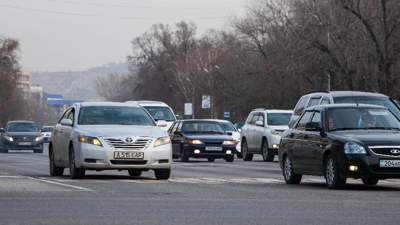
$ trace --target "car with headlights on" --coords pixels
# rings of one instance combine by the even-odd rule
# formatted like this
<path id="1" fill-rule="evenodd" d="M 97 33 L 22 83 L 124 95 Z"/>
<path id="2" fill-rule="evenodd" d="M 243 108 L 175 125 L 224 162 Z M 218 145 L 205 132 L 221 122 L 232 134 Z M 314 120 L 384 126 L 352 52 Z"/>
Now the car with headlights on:
<path id="1" fill-rule="evenodd" d="M 361 179 L 365 185 L 376 185 L 380 179 L 400 178 L 400 121 L 384 106 L 356 104 L 333 104 L 310 107 L 306 109 L 292 129 L 285 132 L 280 143 L 279 153 L 280 163 L 286 183 L 291 184 L 300 184 L 303 175 L 319 175 L 325 177 L 326 183 L 329 188 L 343 188 L 348 178 Z"/>
<path id="2" fill-rule="evenodd" d="M 11 150 L 17 151 L 26 150 L 31 150 L 35 153 L 43 153 L 43 137 L 40 132 L 40 130 L 38 126 L 35 122 L 31 121 L 9 121 L 4 129 L 1 130 L 0 135 L 0 140 L 1 144 L 0 147 L 0 151 L 7 154 Z"/>
<path id="3" fill-rule="evenodd" d="M 224 159 L 228 162 L 234 162 L 234 154 L 236 149 L 237 141 L 232 136 L 232 132 L 225 131 L 220 121 L 215 120 L 197 119 L 191 119 L 189 120 L 181 120 L 174 123 L 169 131 L 173 148 L 173 157 L 182 159 L 180 161 L 187 162 L 191 158 L 205 158 L 212 162 L 218 158 Z"/>
<path id="4" fill-rule="evenodd" d="M 64 168 L 69 168 L 71 178 L 80 178 L 84 176 L 86 170 L 127 170 L 130 176 L 140 176 L 143 171 L 154 170 L 156 179 L 169 179 L 171 171 L 172 149 L 169 136 L 167 132 L 157 127 L 155 122 L 147 111 L 139 105 L 131 103 L 97 102 L 84 102 L 75 104 L 66 110 L 58 122 L 53 132 L 53 136 L 49 146 L 50 175 L 55 176 L 60 176 L 64 173 Z"/>
<path id="5" fill-rule="evenodd" d="M 240 158 L 242 157 L 241 150 L 241 135 L 237 128 L 229 121 L 225 120 L 215 120 L 220 123 L 225 132 L 229 134 L 232 134 L 232 138 L 237 142 L 235 150 L 235 153 L 238 158 Z"/>

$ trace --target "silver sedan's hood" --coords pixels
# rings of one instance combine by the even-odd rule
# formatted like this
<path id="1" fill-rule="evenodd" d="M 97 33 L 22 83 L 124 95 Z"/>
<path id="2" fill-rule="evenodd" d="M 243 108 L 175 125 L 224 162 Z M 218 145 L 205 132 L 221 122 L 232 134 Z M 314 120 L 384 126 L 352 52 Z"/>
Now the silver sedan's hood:
<path id="1" fill-rule="evenodd" d="M 121 125 L 81 125 L 77 128 L 77 132 L 78 132 L 84 135 L 100 137 L 131 137 L 135 136 L 137 137 L 142 136 L 155 137 L 159 137 L 168 136 L 168 133 L 156 126 L 143 126 Z"/>

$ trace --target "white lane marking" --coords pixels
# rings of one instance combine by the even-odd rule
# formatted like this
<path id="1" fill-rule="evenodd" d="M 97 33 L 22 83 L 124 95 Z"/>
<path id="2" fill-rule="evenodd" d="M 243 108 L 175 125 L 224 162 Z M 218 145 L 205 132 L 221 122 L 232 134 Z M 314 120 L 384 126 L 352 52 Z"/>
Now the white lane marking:
<path id="1" fill-rule="evenodd" d="M 41 178 L 27 177 L 30 179 L 38 181 L 55 185 L 66 187 L 74 189 L 83 191 L 87 191 L 94 192 L 95 190 L 87 188 L 74 185 L 67 184 L 58 182 L 52 180 Z"/>
<path id="2" fill-rule="evenodd" d="M 3 178 L 16 178 L 14 179 L 19 178 L 25 178 L 22 176 L 18 176 L 6 175 L 2 175 L 1 174 L 0 179 Z"/>

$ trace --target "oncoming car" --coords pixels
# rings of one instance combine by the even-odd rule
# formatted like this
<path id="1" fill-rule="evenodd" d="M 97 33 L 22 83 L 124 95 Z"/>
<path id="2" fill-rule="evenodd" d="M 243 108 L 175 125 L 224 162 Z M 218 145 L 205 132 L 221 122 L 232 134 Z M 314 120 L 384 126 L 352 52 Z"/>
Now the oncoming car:
<path id="1" fill-rule="evenodd" d="M 53 176 L 61 176 L 65 168 L 69 168 L 71 178 L 82 178 L 85 174 L 85 170 L 127 170 L 131 176 L 140 176 L 142 171 L 153 170 L 157 179 L 169 179 L 171 171 L 172 151 L 170 140 L 167 132 L 157 127 L 154 121 L 148 113 L 139 105 L 123 103 L 101 102 L 85 103 L 78 103 L 67 109 L 59 121 L 54 130 L 52 139 L 49 146 L 50 174 Z"/>
<path id="2" fill-rule="evenodd" d="M 344 186 L 347 178 L 357 178 L 367 185 L 376 185 L 380 179 L 400 178 L 400 121 L 386 108 L 381 106 L 356 104 L 333 104 L 316 106 L 307 108 L 293 128 L 284 133 L 280 146 L 279 155 L 284 178 L 287 184 L 296 184 L 300 183 L 303 175 L 321 175 L 325 177 L 326 183 L 329 188 L 340 188 Z"/>
<path id="3" fill-rule="evenodd" d="M 158 126 L 162 129 L 167 131 L 176 120 L 177 120 L 175 115 L 174 112 L 171 107 L 166 104 L 167 103 L 156 101 L 129 101 L 126 103 L 135 103 L 141 106 L 146 109 L 156 122 Z"/>

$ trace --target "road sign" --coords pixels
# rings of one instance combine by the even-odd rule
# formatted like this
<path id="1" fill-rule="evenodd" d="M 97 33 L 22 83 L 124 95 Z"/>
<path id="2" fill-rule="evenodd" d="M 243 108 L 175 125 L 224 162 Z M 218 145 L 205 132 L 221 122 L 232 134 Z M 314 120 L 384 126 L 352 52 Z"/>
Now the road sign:
<path id="1" fill-rule="evenodd" d="M 228 120 L 229 122 L 230 118 L 230 112 L 224 112 L 224 120 Z"/>
<path id="2" fill-rule="evenodd" d="M 209 95 L 202 95 L 202 109 L 210 109 L 211 107 L 211 96 Z"/>
<path id="3" fill-rule="evenodd" d="M 192 103 L 185 103 L 184 106 L 184 115 L 190 116 L 193 115 L 193 110 Z"/>

